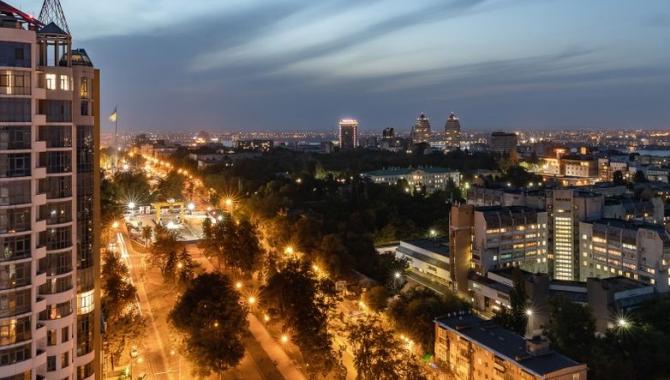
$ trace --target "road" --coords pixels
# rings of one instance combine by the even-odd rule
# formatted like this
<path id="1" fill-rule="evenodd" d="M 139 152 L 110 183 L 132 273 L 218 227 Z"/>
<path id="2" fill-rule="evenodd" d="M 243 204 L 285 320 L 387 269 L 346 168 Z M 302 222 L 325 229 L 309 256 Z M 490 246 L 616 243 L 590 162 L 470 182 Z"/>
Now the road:
<path id="1" fill-rule="evenodd" d="M 139 308 L 147 323 L 146 336 L 139 342 L 134 342 L 140 354 L 132 363 L 132 369 L 134 379 L 145 373 L 148 379 L 157 380 L 177 380 L 193 378 L 191 363 L 179 353 L 178 340 L 170 328 L 167 316 L 176 299 L 174 288 L 165 285 L 159 270 L 147 265 L 145 255 L 136 251 L 128 241 L 127 235 L 120 232 L 117 235 L 117 245 L 122 258 L 128 266 L 132 282 L 137 287 Z M 238 380 L 247 379 L 280 380 L 284 377 L 272 364 L 272 359 L 267 355 L 259 343 L 251 336 L 243 339 L 247 354 L 236 368 L 227 371 L 220 377 L 213 374 L 210 379 Z"/>

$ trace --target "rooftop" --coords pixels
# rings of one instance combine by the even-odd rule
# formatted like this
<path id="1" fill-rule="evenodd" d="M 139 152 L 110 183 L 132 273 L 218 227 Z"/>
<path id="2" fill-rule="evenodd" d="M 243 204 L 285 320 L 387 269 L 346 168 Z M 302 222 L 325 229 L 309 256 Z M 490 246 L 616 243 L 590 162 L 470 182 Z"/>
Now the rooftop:
<path id="1" fill-rule="evenodd" d="M 448 238 L 444 237 L 446 238 L 419 239 L 403 241 L 401 243 L 408 245 L 410 245 L 448 257 L 449 253 Z"/>
<path id="2" fill-rule="evenodd" d="M 533 354 L 528 351 L 525 338 L 490 321 L 484 320 L 471 314 L 462 314 L 437 318 L 435 323 L 454 332 L 507 359 L 516 363 L 529 372 L 542 376 L 564 369 L 583 365 L 557 352 L 549 350 L 542 353 Z"/>
<path id="3" fill-rule="evenodd" d="M 395 167 L 393 168 L 389 168 L 383 169 L 362 173 L 362 175 L 367 176 L 378 176 L 401 175 L 408 175 L 417 171 L 422 171 L 427 173 L 436 174 L 446 174 L 456 172 L 450 169 L 439 167 L 435 167 L 401 168 Z"/>

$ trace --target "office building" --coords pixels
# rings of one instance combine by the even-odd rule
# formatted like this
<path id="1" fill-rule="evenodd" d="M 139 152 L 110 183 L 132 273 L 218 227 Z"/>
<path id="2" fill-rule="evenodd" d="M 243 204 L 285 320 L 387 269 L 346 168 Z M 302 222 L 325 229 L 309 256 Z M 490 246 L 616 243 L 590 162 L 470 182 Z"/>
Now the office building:
<path id="1" fill-rule="evenodd" d="M 579 270 L 579 222 L 589 220 L 601 219 L 604 202 L 604 196 L 595 193 L 571 189 L 551 190 L 551 195 L 547 197 L 547 210 L 549 214 L 549 226 L 550 230 L 549 241 L 550 252 L 553 256 L 553 260 L 550 264 L 550 270 L 553 274 L 553 278 L 561 280 L 576 280 L 580 279 Z"/>
<path id="2" fill-rule="evenodd" d="M 482 275 L 492 269 L 512 267 L 518 267 L 534 273 L 539 272 L 548 273 L 548 218 L 546 212 L 518 206 L 506 207 L 475 207 L 474 214 L 472 253 L 472 266 L 475 272 Z"/>
<path id="3" fill-rule="evenodd" d="M 414 144 L 422 143 L 426 142 L 427 143 L 431 141 L 432 135 L 431 126 L 428 118 L 425 114 L 421 113 L 412 128 L 411 135 Z"/>
<path id="4" fill-rule="evenodd" d="M 587 380 L 587 365 L 579 363 L 550 349 L 547 341 L 539 338 L 527 339 L 490 321 L 484 320 L 476 316 L 462 312 L 435 319 L 435 359 L 437 363 L 447 367 L 456 380 L 518 379 L 531 380 L 559 379 L 574 380 Z"/>
<path id="5" fill-rule="evenodd" d="M 385 128 L 382 132 L 382 138 L 385 139 L 392 139 L 396 137 L 394 128 L 390 127 L 389 128 Z"/>
<path id="6" fill-rule="evenodd" d="M 342 119 L 339 123 L 339 143 L 340 149 L 345 150 L 350 150 L 355 149 L 358 145 L 359 134 L 358 133 L 358 128 L 359 124 L 357 120 L 351 119 Z"/>
<path id="7" fill-rule="evenodd" d="M 449 222 L 449 250 L 452 267 L 451 271 L 455 289 L 462 295 L 467 296 L 469 292 L 468 283 L 468 274 L 471 268 L 472 256 L 472 245 L 474 221 L 474 206 L 470 205 L 456 205 L 451 207 Z"/>
<path id="8" fill-rule="evenodd" d="M 360 175 L 365 178 L 369 178 L 373 183 L 389 185 L 406 184 L 405 191 L 413 193 L 418 191 L 428 193 L 446 189 L 450 182 L 457 187 L 460 185 L 460 173 L 446 168 L 430 167 L 422 167 L 418 168 L 392 168 L 363 173 Z"/>
<path id="9" fill-rule="evenodd" d="M 655 287 L 660 292 L 667 292 L 670 288 L 670 275 L 668 270 L 670 266 L 670 235 L 663 225 L 607 219 L 579 223 L 580 245 L 580 279 L 584 281 L 591 277 L 603 278 L 618 276 L 624 276 Z"/>
<path id="10" fill-rule="evenodd" d="M 460 147 L 461 137 L 461 127 L 459 118 L 453 113 L 451 113 L 446 122 L 444 130 L 444 138 L 445 144 L 444 148 L 446 151 L 458 149 Z"/>
<path id="11" fill-rule="evenodd" d="M 95 69 L 85 51 L 72 49 L 72 39 L 56 0 L 46 1 L 39 20 L 0 1 L 0 116 L 0 159 L 3 163 L 0 170 L 0 241 L 4 250 L 0 264 L 0 379 L 100 379 L 99 230 L 99 113 L 99 71 Z"/>

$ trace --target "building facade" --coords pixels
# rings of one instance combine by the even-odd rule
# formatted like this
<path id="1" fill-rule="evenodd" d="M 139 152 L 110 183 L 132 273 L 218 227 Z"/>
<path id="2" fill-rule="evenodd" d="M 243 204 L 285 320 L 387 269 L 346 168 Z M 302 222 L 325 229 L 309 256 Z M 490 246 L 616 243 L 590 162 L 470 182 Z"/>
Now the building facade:
<path id="1" fill-rule="evenodd" d="M 0 261 L 0 379 L 92 379 L 100 376 L 99 234 L 97 230 L 99 223 L 99 71 L 93 67 L 84 50 L 73 50 L 67 27 L 46 20 L 40 21 L 0 1 L 0 141 L 0 239 L 4 253 Z"/>
<path id="2" fill-rule="evenodd" d="M 359 135 L 358 128 L 359 124 L 357 120 L 351 119 L 342 119 L 339 123 L 339 133 L 338 133 L 340 149 L 345 150 L 352 150 L 358 147 L 358 143 Z"/>
<path id="3" fill-rule="evenodd" d="M 444 139 L 445 143 L 444 149 L 448 151 L 457 149 L 460 147 L 461 137 L 461 129 L 460 120 L 455 113 L 451 113 L 448 118 L 445 124 L 444 131 Z"/>
<path id="4" fill-rule="evenodd" d="M 395 185 L 405 180 L 407 186 L 404 191 L 410 192 L 423 191 L 430 193 L 440 190 L 445 190 L 451 181 L 457 188 L 460 184 L 460 172 L 451 170 L 445 168 L 429 167 L 421 168 L 392 168 L 363 173 L 361 174 L 364 178 L 368 178 L 375 183 L 389 185 Z"/>
<path id="5" fill-rule="evenodd" d="M 534 273 L 539 272 L 548 273 L 548 220 L 546 212 L 523 207 L 515 206 L 511 207 L 485 207 L 475 208 L 474 217 L 472 256 L 473 271 L 484 276 L 489 270 L 510 267 L 519 267 Z"/>
<path id="6" fill-rule="evenodd" d="M 456 380 L 516 379 L 525 380 L 587 380 L 587 366 L 549 349 L 547 341 L 536 339 L 526 339 L 490 321 L 483 320 L 471 314 L 459 313 L 435 319 L 435 356 L 436 362 L 448 368 Z"/>
<path id="7" fill-rule="evenodd" d="M 670 235 L 663 225 L 608 219 L 603 219 L 591 222 L 582 222 L 579 227 L 581 255 L 580 260 L 580 280 L 585 281 L 589 277 L 604 278 L 618 276 L 622 276 L 653 286 L 660 292 L 667 292 L 670 288 Z"/>

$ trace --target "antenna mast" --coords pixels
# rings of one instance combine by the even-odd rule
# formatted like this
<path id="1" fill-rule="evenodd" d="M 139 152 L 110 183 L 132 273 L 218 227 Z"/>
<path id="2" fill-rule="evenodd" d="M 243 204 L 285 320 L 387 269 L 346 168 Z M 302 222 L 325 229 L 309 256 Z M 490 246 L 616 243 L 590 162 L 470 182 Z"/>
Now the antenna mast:
<path id="1" fill-rule="evenodd" d="M 39 20 L 45 25 L 53 22 L 68 34 L 71 34 L 61 5 L 60 0 L 44 0 L 44 2 L 39 16 Z"/>

